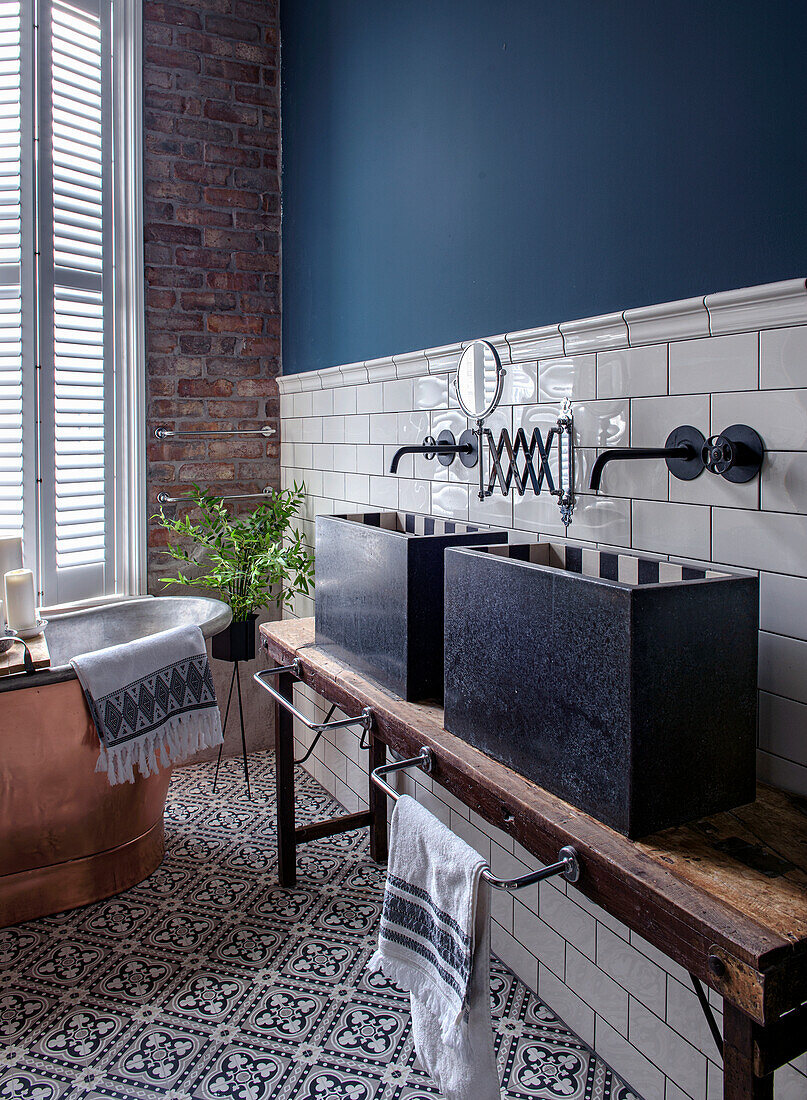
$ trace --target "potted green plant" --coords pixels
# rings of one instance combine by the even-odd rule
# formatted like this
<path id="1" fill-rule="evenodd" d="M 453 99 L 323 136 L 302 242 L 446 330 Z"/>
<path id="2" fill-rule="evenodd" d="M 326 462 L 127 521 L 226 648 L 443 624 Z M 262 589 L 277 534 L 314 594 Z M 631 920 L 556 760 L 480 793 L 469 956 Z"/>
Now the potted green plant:
<path id="1" fill-rule="evenodd" d="M 190 515 L 174 518 L 166 516 L 163 509 L 155 518 L 162 527 L 182 539 L 183 543 L 169 543 L 166 554 L 189 568 L 163 580 L 166 585 L 176 584 L 211 589 L 231 607 L 233 617 L 230 626 L 212 639 L 213 657 L 233 662 L 253 659 L 255 655 L 255 622 L 259 611 L 273 603 L 280 607 L 291 603 L 297 593 L 309 594 L 313 587 L 313 560 L 300 533 L 290 525 L 304 498 L 305 488 L 295 483 L 292 489 L 270 491 L 263 502 L 251 513 L 231 516 L 221 498 L 204 493 L 196 484 L 190 496 L 199 514 L 199 522 L 192 522 Z"/>

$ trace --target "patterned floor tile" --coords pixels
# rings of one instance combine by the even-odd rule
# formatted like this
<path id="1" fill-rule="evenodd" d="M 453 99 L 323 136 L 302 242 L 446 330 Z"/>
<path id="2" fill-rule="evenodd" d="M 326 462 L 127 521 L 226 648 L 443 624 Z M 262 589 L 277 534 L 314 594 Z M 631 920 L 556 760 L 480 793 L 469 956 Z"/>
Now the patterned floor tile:
<path id="1" fill-rule="evenodd" d="M 212 792 L 213 766 L 201 765 L 179 770 L 172 779 L 166 815 L 167 856 L 162 866 L 147 880 L 123 894 L 89 907 L 0 930 L 0 1100 L 432 1100 L 439 1095 L 417 1062 L 412 1044 L 407 995 L 382 975 L 365 970 L 376 939 L 385 872 L 369 859 L 366 835 L 360 832 L 315 842 L 300 850 L 298 887 L 285 891 L 276 882 L 273 755 L 263 752 L 249 758 L 254 800 L 247 799 L 239 760 L 223 763 L 216 794 Z M 491 980 L 496 1050 L 507 1100 L 639 1100 L 519 980 L 493 959 Z M 299 774 L 299 823 L 336 813 L 335 803 L 308 775 Z"/>

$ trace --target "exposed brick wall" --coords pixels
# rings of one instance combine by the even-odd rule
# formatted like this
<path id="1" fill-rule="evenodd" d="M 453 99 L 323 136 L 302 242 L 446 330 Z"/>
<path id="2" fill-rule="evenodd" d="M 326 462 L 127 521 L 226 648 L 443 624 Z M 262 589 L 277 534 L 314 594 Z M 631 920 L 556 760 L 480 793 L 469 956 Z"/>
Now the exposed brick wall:
<path id="1" fill-rule="evenodd" d="M 279 369 L 280 299 L 279 66 L 277 0 L 182 0 L 175 4 L 146 0 L 144 10 L 146 350 L 147 364 L 148 499 L 151 515 L 160 490 L 179 497 L 195 482 L 220 494 L 248 492 L 279 483 L 279 441 L 232 437 L 159 442 L 153 428 L 237 428 L 279 426 L 276 378 Z M 160 552 L 165 534 L 151 527 L 149 538 L 149 578 L 152 591 L 164 590 L 155 581 L 171 567 Z"/>

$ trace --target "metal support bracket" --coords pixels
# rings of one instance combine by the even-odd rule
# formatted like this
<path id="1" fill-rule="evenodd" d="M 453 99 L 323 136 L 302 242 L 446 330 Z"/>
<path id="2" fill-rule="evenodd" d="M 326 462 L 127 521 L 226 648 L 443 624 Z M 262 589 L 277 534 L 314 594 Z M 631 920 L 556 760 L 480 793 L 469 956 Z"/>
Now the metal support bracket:
<path id="1" fill-rule="evenodd" d="M 532 873 L 512 879 L 497 879 L 488 868 L 483 869 L 482 876 L 494 889 L 518 890 L 555 876 L 560 875 L 569 882 L 578 882 L 580 875 L 580 866 L 575 848 L 564 846 L 559 850 L 557 862 Z M 400 796 L 398 792 L 386 782 L 384 776 L 413 767 L 418 767 L 429 775 L 433 769 L 434 759 L 432 751 L 426 747 L 422 747 L 418 756 L 398 761 L 378 767 L 370 773 L 370 780 L 396 802 Z"/>
<path id="2" fill-rule="evenodd" d="M 690 977 L 694 990 L 719 1053 L 722 1059 L 724 1046 L 722 1034 L 713 1012 L 706 993 L 701 982 L 690 972 Z"/>

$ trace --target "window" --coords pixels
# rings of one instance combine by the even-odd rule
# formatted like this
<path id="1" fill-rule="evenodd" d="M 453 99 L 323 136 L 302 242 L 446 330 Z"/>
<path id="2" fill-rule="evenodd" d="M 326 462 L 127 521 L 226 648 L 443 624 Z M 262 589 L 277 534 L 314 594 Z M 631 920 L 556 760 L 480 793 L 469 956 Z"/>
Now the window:
<path id="1" fill-rule="evenodd" d="M 26 564 L 38 573 L 41 604 L 51 605 L 140 590 L 143 581 L 142 404 L 142 303 L 139 87 L 139 13 L 133 0 L 0 0 L 0 533 L 23 532 Z"/>

